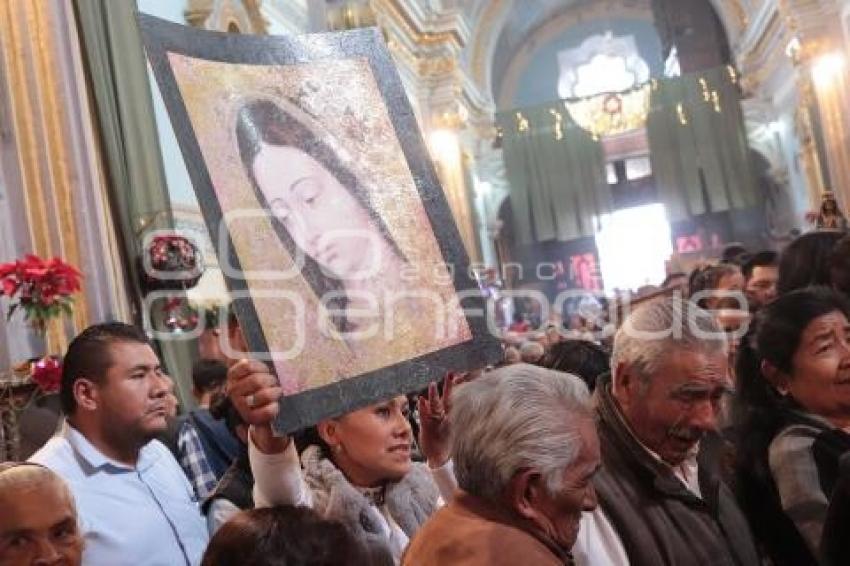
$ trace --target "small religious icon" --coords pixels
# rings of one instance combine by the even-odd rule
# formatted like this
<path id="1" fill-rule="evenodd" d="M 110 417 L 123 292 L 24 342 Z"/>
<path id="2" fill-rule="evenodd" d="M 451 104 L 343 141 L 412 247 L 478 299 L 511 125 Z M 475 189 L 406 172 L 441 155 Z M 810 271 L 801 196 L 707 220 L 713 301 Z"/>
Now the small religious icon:
<path id="1" fill-rule="evenodd" d="M 822 202 L 818 213 L 815 219 L 815 227 L 820 230 L 830 230 L 847 231 L 848 227 L 847 220 L 838 205 L 835 195 L 832 191 L 827 191 L 822 196 Z"/>

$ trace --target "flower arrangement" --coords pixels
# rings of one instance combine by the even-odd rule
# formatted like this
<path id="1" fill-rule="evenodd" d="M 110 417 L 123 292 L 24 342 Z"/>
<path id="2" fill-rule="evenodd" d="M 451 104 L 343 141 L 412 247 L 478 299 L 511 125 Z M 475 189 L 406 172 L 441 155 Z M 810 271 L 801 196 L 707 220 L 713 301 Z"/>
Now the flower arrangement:
<path id="1" fill-rule="evenodd" d="M 189 238 L 178 234 L 167 233 L 153 236 L 146 246 L 142 263 L 142 270 L 145 286 L 148 290 L 163 289 L 187 289 L 195 286 L 203 273 L 204 269 L 203 262 L 199 249 Z"/>
<path id="2" fill-rule="evenodd" d="M 29 253 L 22 259 L 0 265 L 0 295 L 7 295 L 11 300 L 7 313 L 7 320 L 19 309 L 23 309 L 25 321 L 42 336 L 46 333 L 48 321 L 63 314 L 72 315 L 73 294 L 80 290 L 81 273 L 73 266 L 57 258 L 46 260 Z"/>
<path id="3" fill-rule="evenodd" d="M 61 382 L 62 370 L 62 362 L 57 356 L 47 356 L 32 363 L 30 371 L 31 378 L 38 386 L 43 393 L 55 393 L 59 391 Z"/>
<path id="4" fill-rule="evenodd" d="M 163 271 L 194 271 L 197 267 L 197 249 L 193 243 L 185 237 L 177 235 L 159 235 L 152 239 L 149 251 L 152 268 Z"/>

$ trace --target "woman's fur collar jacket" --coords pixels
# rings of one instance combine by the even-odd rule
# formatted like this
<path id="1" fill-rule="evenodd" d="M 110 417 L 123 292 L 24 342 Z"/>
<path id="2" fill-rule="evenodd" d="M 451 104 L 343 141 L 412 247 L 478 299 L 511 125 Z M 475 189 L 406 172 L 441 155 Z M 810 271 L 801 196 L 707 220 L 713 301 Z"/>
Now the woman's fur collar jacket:
<path id="1" fill-rule="evenodd" d="M 349 483 L 342 473 L 318 446 L 310 446 L 303 452 L 301 457 L 305 480 L 312 493 L 314 509 L 324 517 L 342 522 L 357 537 L 382 554 L 390 552 L 389 541 L 382 530 L 380 512 L 371 502 L 369 498 Z M 399 481 L 387 484 L 384 493 L 384 500 L 390 515 L 410 539 L 438 508 L 440 495 L 426 464 L 413 463 L 407 475 Z"/>

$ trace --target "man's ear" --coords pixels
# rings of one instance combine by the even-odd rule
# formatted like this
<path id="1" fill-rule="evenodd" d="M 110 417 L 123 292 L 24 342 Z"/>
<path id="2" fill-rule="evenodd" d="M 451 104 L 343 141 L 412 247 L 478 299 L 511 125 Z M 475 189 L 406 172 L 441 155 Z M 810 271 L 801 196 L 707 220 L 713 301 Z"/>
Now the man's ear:
<path id="1" fill-rule="evenodd" d="M 525 519 L 536 522 L 540 515 L 539 508 L 545 487 L 541 474 L 534 469 L 526 469 L 518 472 L 512 477 L 507 487 L 506 495 L 510 506 L 517 514 Z"/>
<path id="2" fill-rule="evenodd" d="M 763 377 L 783 396 L 787 395 L 789 391 L 790 376 L 789 376 L 767 360 L 762 360 L 760 366 L 760 371 Z"/>
<path id="3" fill-rule="evenodd" d="M 96 411 L 100 405 L 100 392 L 96 383 L 89 379 L 85 378 L 78 378 L 73 385 L 72 390 L 75 401 L 78 408 L 87 411 Z"/>
<path id="4" fill-rule="evenodd" d="M 623 408 L 627 407 L 630 399 L 634 398 L 638 387 L 641 385 L 639 381 L 640 377 L 630 364 L 621 361 L 616 367 L 612 376 L 612 394 L 617 400 Z"/>

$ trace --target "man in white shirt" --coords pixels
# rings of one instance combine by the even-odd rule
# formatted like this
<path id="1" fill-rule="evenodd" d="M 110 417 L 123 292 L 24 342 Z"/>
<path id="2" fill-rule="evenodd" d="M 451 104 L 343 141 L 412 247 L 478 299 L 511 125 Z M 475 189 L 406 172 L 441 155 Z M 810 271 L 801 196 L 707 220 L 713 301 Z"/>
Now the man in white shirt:
<path id="1" fill-rule="evenodd" d="M 603 466 L 594 481 L 599 502 L 597 509 L 583 517 L 579 536 L 573 551 L 577 564 L 607 566 L 653 566 L 657 565 L 732 566 L 759 565 L 758 556 L 745 518 L 721 478 L 716 430 L 721 398 L 731 389 L 727 371 L 726 336 L 710 313 L 677 297 L 664 297 L 637 308 L 616 333 L 611 363 L 613 379 L 601 378 L 596 389 L 598 423 Z"/>
<path id="2" fill-rule="evenodd" d="M 83 562 L 87 564 L 132 565 L 198 565 L 208 541 L 208 533 L 190 485 L 177 462 L 165 446 L 152 439 L 166 428 L 167 401 L 174 383 L 163 371 L 155 353 L 140 330 L 122 323 L 109 323 L 89 327 L 73 340 L 64 359 L 60 396 L 68 424 L 30 459 L 53 470 L 68 483 L 76 501 L 85 543 Z"/>

